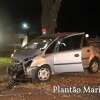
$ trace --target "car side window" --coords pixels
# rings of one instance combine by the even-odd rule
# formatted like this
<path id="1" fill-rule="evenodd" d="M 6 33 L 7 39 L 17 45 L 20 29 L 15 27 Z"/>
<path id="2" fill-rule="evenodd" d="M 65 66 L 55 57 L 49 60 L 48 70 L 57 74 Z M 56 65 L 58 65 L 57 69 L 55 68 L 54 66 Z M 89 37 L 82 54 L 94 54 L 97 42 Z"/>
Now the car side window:
<path id="1" fill-rule="evenodd" d="M 55 40 L 48 48 L 46 51 L 46 55 L 47 54 L 53 53 L 57 42 Z"/>
<path id="2" fill-rule="evenodd" d="M 64 38 L 60 44 L 59 47 L 59 51 L 73 50 L 74 50 L 80 49 L 81 40 L 81 36 L 71 36 L 73 37 Z"/>

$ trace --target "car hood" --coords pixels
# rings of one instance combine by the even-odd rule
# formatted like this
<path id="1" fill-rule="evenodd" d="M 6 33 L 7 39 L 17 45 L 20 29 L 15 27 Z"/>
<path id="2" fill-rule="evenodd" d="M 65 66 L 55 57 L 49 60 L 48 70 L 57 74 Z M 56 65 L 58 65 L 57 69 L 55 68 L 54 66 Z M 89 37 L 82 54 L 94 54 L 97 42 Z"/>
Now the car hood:
<path id="1" fill-rule="evenodd" d="M 36 49 L 25 49 L 23 50 L 17 50 L 14 54 L 14 59 L 19 60 L 17 61 L 22 61 L 27 58 L 32 57 L 34 57 L 42 53 L 40 50 Z"/>

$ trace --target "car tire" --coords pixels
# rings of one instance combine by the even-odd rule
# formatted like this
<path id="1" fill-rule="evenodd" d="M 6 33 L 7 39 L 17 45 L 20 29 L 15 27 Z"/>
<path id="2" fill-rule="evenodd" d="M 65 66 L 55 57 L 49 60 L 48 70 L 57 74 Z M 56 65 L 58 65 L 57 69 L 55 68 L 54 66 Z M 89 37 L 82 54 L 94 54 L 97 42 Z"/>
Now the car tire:
<path id="1" fill-rule="evenodd" d="M 99 60 L 97 59 L 93 59 L 90 63 L 89 68 L 89 72 L 94 73 L 98 72 L 99 68 Z"/>
<path id="2" fill-rule="evenodd" d="M 50 80 L 51 76 L 51 70 L 49 66 L 47 65 L 43 65 L 43 66 L 38 68 L 36 74 L 36 79 L 39 81 L 44 82 Z"/>

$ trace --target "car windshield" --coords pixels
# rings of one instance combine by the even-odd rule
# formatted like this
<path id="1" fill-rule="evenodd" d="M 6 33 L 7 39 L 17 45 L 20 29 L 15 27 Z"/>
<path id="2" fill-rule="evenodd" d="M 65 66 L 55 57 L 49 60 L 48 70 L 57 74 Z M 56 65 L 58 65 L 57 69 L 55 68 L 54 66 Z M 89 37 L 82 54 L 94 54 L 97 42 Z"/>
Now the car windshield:
<path id="1" fill-rule="evenodd" d="M 50 40 L 44 40 L 37 42 L 33 41 L 35 42 L 31 42 L 27 45 L 22 48 L 25 49 L 38 49 L 43 50 L 50 44 L 52 40 L 48 39 Z"/>

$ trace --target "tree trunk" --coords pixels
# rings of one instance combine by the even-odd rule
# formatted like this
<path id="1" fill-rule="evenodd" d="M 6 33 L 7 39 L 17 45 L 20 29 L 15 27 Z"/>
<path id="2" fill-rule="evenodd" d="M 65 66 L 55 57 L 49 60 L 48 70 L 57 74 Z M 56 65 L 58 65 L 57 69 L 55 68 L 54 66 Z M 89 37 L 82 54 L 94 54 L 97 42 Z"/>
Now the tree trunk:
<path id="1" fill-rule="evenodd" d="M 42 4 L 42 19 L 41 17 L 42 21 L 42 28 L 47 28 L 48 32 L 46 33 L 54 33 L 55 31 L 55 29 L 57 26 L 56 22 L 58 13 L 60 6 L 62 0 L 41 0 Z"/>

